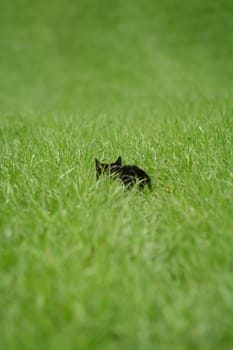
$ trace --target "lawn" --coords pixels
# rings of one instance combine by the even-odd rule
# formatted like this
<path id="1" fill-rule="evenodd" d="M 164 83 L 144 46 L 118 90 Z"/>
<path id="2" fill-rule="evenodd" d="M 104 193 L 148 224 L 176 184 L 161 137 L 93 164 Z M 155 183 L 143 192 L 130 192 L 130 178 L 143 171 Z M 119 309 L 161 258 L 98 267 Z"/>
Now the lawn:
<path id="1" fill-rule="evenodd" d="M 0 6 L 0 272 L 0 348 L 5 350 L 74 349 L 112 350 L 119 349 L 230 350 L 233 346 L 233 234 L 233 63 L 233 6 L 230 1 L 197 1 L 184 2 L 180 0 L 148 1 L 65 0 L 32 2 L 28 0 L 3 1 Z M 124 191 L 120 184 L 104 177 L 96 184 L 94 158 L 108 162 L 115 161 L 120 154 L 124 164 L 135 164 L 147 171 L 152 180 L 153 192 Z"/>

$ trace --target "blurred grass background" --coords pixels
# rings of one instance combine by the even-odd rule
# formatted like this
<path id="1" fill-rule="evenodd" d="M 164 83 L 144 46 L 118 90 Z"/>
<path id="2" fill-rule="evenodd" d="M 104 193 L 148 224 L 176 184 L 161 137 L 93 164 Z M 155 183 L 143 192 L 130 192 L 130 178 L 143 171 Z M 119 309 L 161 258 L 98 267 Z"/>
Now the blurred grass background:
<path id="1" fill-rule="evenodd" d="M 208 98 L 231 97 L 233 71 L 232 64 L 233 30 L 231 1 L 201 1 L 197 0 L 189 2 L 167 0 L 163 1 L 103 1 L 61 1 L 32 3 L 26 0 L 1 1 L 1 27 L 0 36 L 1 50 L 0 73 L 1 106 L 10 109 L 65 110 L 72 110 L 122 111 L 144 108 L 157 109 L 157 105 L 168 106 L 171 98 L 182 99 L 204 97 Z"/>

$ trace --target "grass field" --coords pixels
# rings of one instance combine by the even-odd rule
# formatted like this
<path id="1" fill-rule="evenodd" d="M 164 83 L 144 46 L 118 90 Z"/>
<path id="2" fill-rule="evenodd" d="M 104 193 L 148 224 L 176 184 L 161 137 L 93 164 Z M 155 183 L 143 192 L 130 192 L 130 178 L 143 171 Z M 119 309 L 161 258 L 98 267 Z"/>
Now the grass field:
<path id="1" fill-rule="evenodd" d="M 233 193 L 233 6 L 231 1 L 184 1 L 178 0 L 149 1 L 63 0 L 56 1 L 2 0 L 0 7 L 0 280 L 0 348 L 5 350 L 72 349 L 209 350 L 232 349 L 233 345 L 233 207 L 232 203 Z M 153 192 L 125 192 L 119 184 L 104 178 L 97 184 L 95 180 L 94 157 L 107 162 L 115 160 L 120 154 L 125 164 L 136 164 L 146 170 L 152 178 Z"/>

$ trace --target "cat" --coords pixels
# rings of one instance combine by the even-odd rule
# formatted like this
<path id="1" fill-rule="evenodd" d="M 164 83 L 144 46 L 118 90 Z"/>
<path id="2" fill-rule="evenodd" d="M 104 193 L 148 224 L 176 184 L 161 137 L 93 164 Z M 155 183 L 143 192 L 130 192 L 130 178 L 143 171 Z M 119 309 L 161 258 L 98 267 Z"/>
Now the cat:
<path id="1" fill-rule="evenodd" d="M 103 174 L 108 175 L 114 178 L 119 178 L 125 186 L 125 187 L 130 189 L 131 188 L 136 184 L 138 184 L 140 190 L 143 190 L 146 185 L 148 186 L 150 190 L 152 190 L 151 181 L 150 177 L 149 176 L 146 172 L 135 165 L 127 165 L 123 166 L 122 163 L 122 159 L 120 155 L 117 160 L 115 162 L 108 164 L 99 162 L 95 157 L 96 173 L 96 180 L 99 180 L 99 177 Z"/>

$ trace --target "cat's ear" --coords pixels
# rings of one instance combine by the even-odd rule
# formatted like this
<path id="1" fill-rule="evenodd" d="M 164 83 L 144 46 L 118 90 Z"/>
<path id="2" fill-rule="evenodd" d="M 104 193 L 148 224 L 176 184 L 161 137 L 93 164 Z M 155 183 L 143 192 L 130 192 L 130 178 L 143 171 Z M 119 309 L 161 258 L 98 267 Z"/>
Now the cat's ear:
<path id="1" fill-rule="evenodd" d="M 99 178 L 101 174 L 101 164 L 97 159 L 96 157 L 95 159 L 96 173 L 96 180 L 98 181 Z"/>
<path id="2" fill-rule="evenodd" d="M 97 159 L 96 157 L 95 160 L 96 169 L 99 169 L 101 167 L 100 163 Z"/>
<path id="3" fill-rule="evenodd" d="M 121 156 L 119 156 L 115 163 L 116 165 L 121 166 L 122 164 L 122 160 Z"/>

